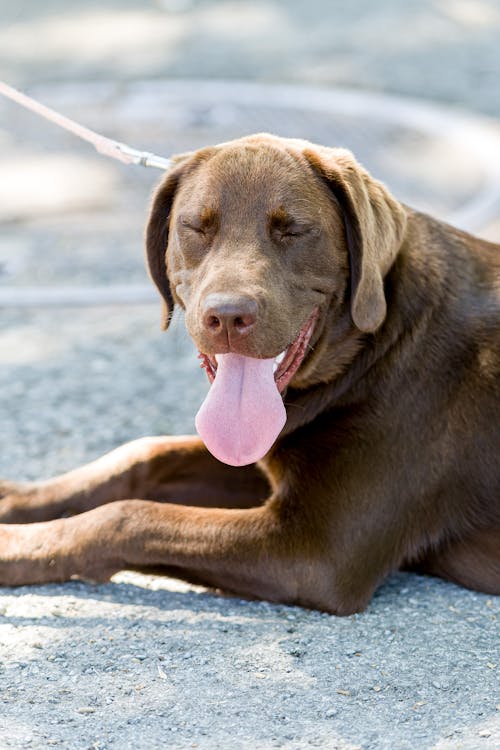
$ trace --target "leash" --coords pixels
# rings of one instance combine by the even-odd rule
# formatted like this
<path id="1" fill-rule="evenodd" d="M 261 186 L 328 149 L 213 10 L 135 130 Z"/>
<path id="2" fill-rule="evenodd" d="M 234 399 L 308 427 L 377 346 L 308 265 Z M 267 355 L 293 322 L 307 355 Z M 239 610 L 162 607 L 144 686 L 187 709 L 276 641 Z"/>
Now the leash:
<path id="1" fill-rule="evenodd" d="M 1 81 L 0 82 L 0 93 L 13 101 L 82 139 L 88 142 L 101 154 L 118 160 L 126 164 L 132 164 L 166 170 L 171 166 L 171 160 L 152 153 L 138 150 L 122 143 L 103 136 L 76 122 L 52 109 Z"/>

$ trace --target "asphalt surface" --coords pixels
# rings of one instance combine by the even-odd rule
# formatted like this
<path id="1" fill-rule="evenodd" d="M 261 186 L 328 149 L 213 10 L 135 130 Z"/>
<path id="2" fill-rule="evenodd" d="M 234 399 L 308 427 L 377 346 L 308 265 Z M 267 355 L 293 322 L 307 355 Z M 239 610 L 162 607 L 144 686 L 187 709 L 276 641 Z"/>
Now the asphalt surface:
<path id="1" fill-rule="evenodd" d="M 84 750 L 114 748 L 299 749 L 311 747 L 374 750 L 496 750 L 500 745 L 500 601 L 429 578 L 397 573 L 381 587 L 365 613 L 342 619 L 300 609 L 230 598 L 172 580 L 123 572 L 106 585 L 70 584 L 0 590 L 0 748 Z M 369 116 L 325 118 L 297 109 L 291 116 L 276 108 L 167 106 L 160 115 L 155 86 L 167 79 L 216 78 L 338 86 L 417 97 L 455 109 L 499 118 L 500 2 L 448 0 L 361 2 L 219 2 L 188 0 L 153 2 L 0 2 L 0 68 L 7 81 L 45 95 L 46 101 L 111 136 L 164 153 L 264 128 L 350 145 L 375 174 L 387 180 L 398 196 L 443 216 L 464 206 L 481 186 L 482 172 L 466 150 L 456 153 L 445 137 L 425 140 L 420 132 L 382 126 Z M 0 101 L 0 294 L 17 289 L 19 304 L 0 309 L 0 475 L 13 479 L 45 477 L 72 467 L 139 435 L 192 432 L 194 415 L 207 387 L 180 319 L 166 335 L 159 331 L 159 306 L 153 296 L 133 305 L 126 295 L 147 285 L 142 256 L 142 234 L 149 195 L 160 173 L 128 169 L 102 159 L 70 137 Z M 20 301 L 46 288 L 62 290 L 124 288 L 119 306 L 20 306 Z M 480 232 L 500 239 L 500 225 L 493 216 Z"/>

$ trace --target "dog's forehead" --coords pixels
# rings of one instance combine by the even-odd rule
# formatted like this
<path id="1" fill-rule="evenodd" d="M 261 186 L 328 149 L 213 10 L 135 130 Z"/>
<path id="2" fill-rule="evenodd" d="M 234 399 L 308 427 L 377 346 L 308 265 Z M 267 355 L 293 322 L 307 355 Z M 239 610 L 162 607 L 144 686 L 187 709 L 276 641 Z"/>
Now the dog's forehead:
<path id="1" fill-rule="evenodd" d="M 190 201 L 197 200 L 203 203 L 228 205 L 243 201 L 248 205 L 255 203 L 263 207 L 293 203 L 299 201 L 303 204 L 309 195 L 317 201 L 321 188 L 299 151 L 295 152 L 271 143 L 249 142 L 241 141 L 219 147 L 192 172 L 183 191 Z"/>

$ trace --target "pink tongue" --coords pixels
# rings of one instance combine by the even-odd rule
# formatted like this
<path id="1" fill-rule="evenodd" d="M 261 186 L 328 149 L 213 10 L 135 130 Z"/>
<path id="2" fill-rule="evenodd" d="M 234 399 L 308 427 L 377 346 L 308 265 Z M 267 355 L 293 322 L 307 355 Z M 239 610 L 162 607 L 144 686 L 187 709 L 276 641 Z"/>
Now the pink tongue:
<path id="1" fill-rule="evenodd" d="M 249 464 L 261 459 L 271 447 L 285 424 L 286 414 L 282 399 L 275 382 L 273 373 L 274 359 L 257 359 L 231 353 L 217 356 L 217 368 L 215 380 L 197 414 L 195 422 L 199 434 L 212 454 L 221 461 L 229 465 L 238 466 Z"/>

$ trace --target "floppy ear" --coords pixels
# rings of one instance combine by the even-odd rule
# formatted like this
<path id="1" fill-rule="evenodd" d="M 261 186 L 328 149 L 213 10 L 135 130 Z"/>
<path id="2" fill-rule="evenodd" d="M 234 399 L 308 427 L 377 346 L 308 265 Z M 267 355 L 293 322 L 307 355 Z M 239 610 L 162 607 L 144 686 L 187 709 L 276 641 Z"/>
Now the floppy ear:
<path id="1" fill-rule="evenodd" d="M 180 166 L 176 166 L 166 175 L 154 194 L 146 229 L 145 238 L 147 267 L 151 278 L 160 292 L 162 299 L 162 329 L 166 330 L 173 312 L 174 302 L 167 274 L 166 261 L 166 253 L 168 242 L 169 221 L 173 202 L 182 172 L 182 161 Z"/>
<path id="2" fill-rule="evenodd" d="M 176 193 L 182 179 L 193 172 L 197 167 L 214 153 L 215 148 L 205 148 L 195 152 L 188 152 L 172 157 L 174 166 L 165 176 L 154 194 L 146 229 L 145 238 L 147 267 L 151 278 L 160 292 L 163 304 L 162 309 L 162 329 L 166 330 L 173 312 L 174 300 L 167 274 L 166 251 L 167 253 L 170 216 Z"/>
<path id="3" fill-rule="evenodd" d="M 383 184 L 373 179 L 356 161 L 350 152 L 343 149 L 312 148 L 304 151 L 304 156 L 322 177 L 338 202 L 343 215 L 350 268 L 351 284 L 351 317 L 357 328 L 365 333 L 372 333 L 382 324 L 386 315 L 386 301 L 384 291 L 384 277 L 394 261 L 402 242 L 406 225 L 406 212 L 402 205 L 393 198 Z"/>

